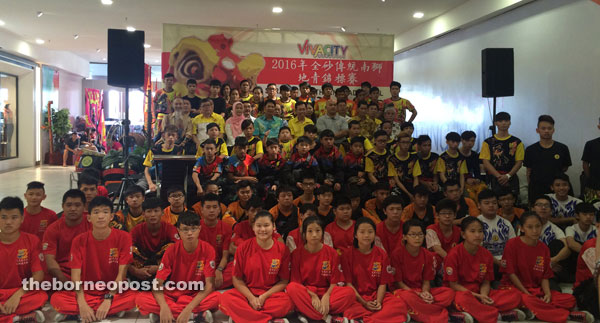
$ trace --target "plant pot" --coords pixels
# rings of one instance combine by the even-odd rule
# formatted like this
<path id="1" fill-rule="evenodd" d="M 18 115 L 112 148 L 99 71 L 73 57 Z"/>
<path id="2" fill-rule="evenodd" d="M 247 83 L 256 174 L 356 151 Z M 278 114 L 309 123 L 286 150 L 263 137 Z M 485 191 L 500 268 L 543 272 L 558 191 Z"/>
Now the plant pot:
<path id="1" fill-rule="evenodd" d="M 44 164 L 53 165 L 62 165 L 62 161 L 63 155 L 61 152 L 57 152 L 51 153 L 49 152 L 45 154 L 44 159 Z M 67 165 L 72 165 L 72 159 L 70 155 L 67 161 Z"/>

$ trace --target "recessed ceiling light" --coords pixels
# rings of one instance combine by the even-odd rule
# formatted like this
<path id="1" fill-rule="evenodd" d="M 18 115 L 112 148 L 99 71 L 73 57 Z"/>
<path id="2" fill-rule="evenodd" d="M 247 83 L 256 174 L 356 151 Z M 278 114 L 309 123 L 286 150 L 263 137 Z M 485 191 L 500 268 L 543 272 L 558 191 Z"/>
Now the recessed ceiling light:
<path id="1" fill-rule="evenodd" d="M 144 48 L 149 48 L 152 46 L 149 44 L 144 44 L 144 46 L 143 44 Z"/>
<path id="2" fill-rule="evenodd" d="M 127 31 L 132 32 L 136 31 L 136 30 L 135 28 L 131 26 L 127 26 L 126 29 Z"/>
<path id="3" fill-rule="evenodd" d="M 103 62 L 104 61 L 108 60 L 106 58 L 102 58 Z"/>
<path id="4" fill-rule="evenodd" d="M 43 39 L 39 39 L 39 38 L 35 40 L 36 43 L 41 45 L 42 44 L 46 43 L 45 42 Z"/>
<path id="5" fill-rule="evenodd" d="M 113 1 L 111 0 L 101 0 L 101 3 L 104 5 L 112 5 L 113 3 Z"/>
<path id="6" fill-rule="evenodd" d="M 74 35 L 73 36 L 73 37 L 75 40 L 79 38 L 79 36 L 80 35 L 76 34 Z"/>
<path id="7" fill-rule="evenodd" d="M 158 59 L 159 60 L 155 60 L 156 63 L 160 63 L 162 61 Z"/>
<path id="8" fill-rule="evenodd" d="M 280 13 L 284 10 L 280 7 L 273 7 L 272 12 L 275 13 Z"/>
<path id="9" fill-rule="evenodd" d="M 340 27 L 343 33 L 344 32 L 347 30 L 343 27 Z"/>
<path id="10" fill-rule="evenodd" d="M 270 28 L 275 31 L 279 31 L 281 29 L 277 27 L 272 27 L 274 28 Z"/>
<path id="11" fill-rule="evenodd" d="M 385 0 L 380 0 L 383 2 L 385 2 Z"/>
<path id="12" fill-rule="evenodd" d="M 37 16 L 38 18 L 42 16 L 43 14 L 43 12 L 42 11 L 38 11 L 37 14 Z"/>
<path id="13" fill-rule="evenodd" d="M 413 18 L 420 19 L 424 17 L 424 13 L 422 12 L 416 12 L 413 14 Z"/>
<path id="14" fill-rule="evenodd" d="M 98 48 L 99 49 L 96 49 L 97 54 L 98 53 L 102 50 Z"/>
<path id="15" fill-rule="evenodd" d="M 6 23 L 2 20 L 0 20 L 0 26 L 4 26 L 5 24 Z"/>

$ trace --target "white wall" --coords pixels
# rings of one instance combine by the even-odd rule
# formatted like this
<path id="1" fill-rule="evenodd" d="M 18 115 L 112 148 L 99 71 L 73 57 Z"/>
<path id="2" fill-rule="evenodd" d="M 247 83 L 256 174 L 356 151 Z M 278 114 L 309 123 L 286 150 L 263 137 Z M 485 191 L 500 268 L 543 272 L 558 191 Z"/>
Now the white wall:
<path id="1" fill-rule="evenodd" d="M 582 150 L 585 142 L 599 135 L 597 128 L 600 111 L 600 52 L 598 33 L 600 26 L 600 6 L 589 0 L 538 0 L 473 27 L 455 32 L 437 40 L 395 56 L 394 78 L 403 84 L 401 96 L 409 98 L 420 112 L 415 121 L 416 134 L 429 133 L 432 137 L 434 150 L 443 151 L 445 144 L 443 137 L 447 131 L 471 129 L 477 132 L 479 146 L 483 136 L 490 136 L 487 128 L 491 123 L 488 105 L 492 101 L 481 97 L 481 49 L 495 47 L 513 47 L 515 52 L 515 97 L 499 98 L 498 111 L 506 111 L 512 114 L 511 133 L 522 139 L 526 146 L 538 141 L 535 131 L 537 118 L 541 114 L 550 114 L 557 120 L 555 138 L 569 146 L 574 166 L 568 172 L 578 194 Z"/>
<path id="2" fill-rule="evenodd" d="M 83 81 L 83 77 L 63 70 L 59 71 L 59 109 L 67 108 L 70 112 L 70 115 L 74 117 L 84 115 Z"/>

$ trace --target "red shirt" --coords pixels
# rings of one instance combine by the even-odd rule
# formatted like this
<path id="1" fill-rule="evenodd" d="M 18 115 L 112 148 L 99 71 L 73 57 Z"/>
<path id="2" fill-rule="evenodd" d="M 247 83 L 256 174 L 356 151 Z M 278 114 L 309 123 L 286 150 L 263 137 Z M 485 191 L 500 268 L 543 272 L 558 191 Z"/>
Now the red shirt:
<path id="1" fill-rule="evenodd" d="M 331 284 L 336 284 L 344 280 L 337 251 L 323 243 L 323 247 L 317 253 L 310 253 L 302 246 L 294 250 L 291 255 L 291 276 L 290 280 L 306 286 L 316 287 L 319 291 L 324 293 L 329 288 Z"/>
<path id="2" fill-rule="evenodd" d="M 90 223 L 84 216 L 79 224 L 72 227 L 67 226 L 64 216 L 49 226 L 44 235 L 42 242 L 42 250 L 45 255 L 53 255 L 61 270 L 69 278 L 71 274 L 71 269 L 69 265 L 69 260 L 72 242 L 75 237 L 82 233 L 86 232 L 92 228 Z"/>
<path id="3" fill-rule="evenodd" d="M 550 252 L 548 247 L 541 241 L 537 241 L 536 246 L 530 246 L 524 243 L 519 236 L 511 239 L 506 243 L 502 259 L 506 262 L 506 268 L 503 269 L 504 274 L 502 278 L 502 286 L 511 286 L 512 284 L 509 278 L 509 274 L 515 274 L 526 289 L 535 288 L 540 288 L 542 280 L 553 277 L 553 272 L 550 266 Z"/>
<path id="4" fill-rule="evenodd" d="M 390 265 L 387 253 L 381 248 L 374 246 L 372 250 L 369 254 L 364 254 L 354 247 L 344 249 L 341 258 L 342 269 L 347 283 L 352 283 L 355 288 L 360 295 L 369 297 L 375 294 L 380 285 L 386 285 L 393 282 L 393 267 Z"/>
<path id="5" fill-rule="evenodd" d="M 444 279 L 445 283 L 452 282 L 456 282 L 473 292 L 479 293 L 480 287 L 484 280 L 490 281 L 494 281 L 493 257 L 489 251 L 483 247 L 479 247 L 475 255 L 471 255 L 465 248 L 463 242 L 451 250 L 445 259 L 444 264 L 445 268 Z"/>
<path id="6" fill-rule="evenodd" d="M 354 227 L 355 223 L 352 219 L 352 224 L 349 228 L 345 230 L 340 227 L 335 221 L 326 226 L 325 231 L 330 234 L 333 242 L 333 246 L 335 249 L 350 248 L 353 246 L 354 232 Z"/>
<path id="7" fill-rule="evenodd" d="M 403 235 L 402 228 L 402 222 L 397 232 L 393 233 L 389 230 L 385 224 L 385 220 L 376 225 L 376 234 L 379 238 L 384 249 L 389 253 L 396 249 L 398 245 L 402 244 L 402 239 Z"/>
<path id="8" fill-rule="evenodd" d="M 201 230 L 200 231 L 199 238 L 204 241 L 210 244 L 214 248 L 216 255 L 216 260 L 217 264 L 220 263 L 223 253 L 224 248 L 227 250 L 231 241 L 232 235 L 232 226 L 219 220 L 218 221 L 215 227 L 210 227 L 205 224 L 204 220 L 201 220 L 200 223 Z"/>
<path id="9" fill-rule="evenodd" d="M 234 260 L 234 271 L 233 276 L 243 280 L 253 294 L 258 295 L 263 293 L 269 289 L 281 280 L 289 280 L 290 276 L 290 255 L 286 246 L 275 239 L 273 245 L 270 249 L 266 250 L 259 246 L 256 239 L 249 239 L 240 245 L 236 252 Z"/>
<path id="10" fill-rule="evenodd" d="M 436 233 L 441 244 L 442 249 L 447 252 L 448 252 L 457 245 L 458 245 L 461 239 L 461 231 L 459 227 L 454 224 L 452 228 L 452 233 L 449 237 L 445 237 L 438 223 L 427 226 L 427 230 L 432 230 Z"/>
<path id="11" fill-rule="evenodd" d="M 157 279 L 166 280 L 168 277 L 170 281 L 176 282 L 183 281 L 187 282 L 192 281 L 197 281 L 206 282 L 206 277 L 215 277 L 215 251 L 209 243 L 199 240 L 196 249 L 191 253 L 186 251 L 181 240 L 168 247 L 164 254 L 156 276 Z M 199 292 L 196 290 L 190 290 L 185 292 L 190 294 Z"/>
<path id="12" fill-rule="evenodd" d="M 412 289 L 421 288 L 424 280 L 432 281 L 435 277 L 434 258 L 433 254 L 424 248 L 421 247 L 417 256 L 412 256 L 406 249 L 404 245 L 400 244 L 390 256 L 392 265 L 395 269 L 395 280 L 402 282 Z"/>
<path id="13" fill-rule="evenodd" d="M 25 208 L 24 213 L 24 219 L 20 227 L 20 231 L 36 235 L 41 241 L 43 239 L 44 233 L 50 225 L 58 219 L 55 212 L 42 206 L 42 210 L 36 214 L 29 214 Z"/>
<path id="14" fill-rule="evenodd" d="M 131 235 L 127 232 L 111 228 L 111 232 L 107 238 L 103 240 L 98 240 L 93 237 L 92 230 L 90 230 L 77 236 L 72 242 L 70 268 L 75 269 L 81 269 L 81 281 L 104 282 L 114 281 L 118 274 L 119 265 L 126 265 L 130 263 L 132 258 L 132 244 Z M 100 295 L 104 294 L 104 291 L 94 290 L 87 290 L 86 292 L 91 294 Z"/>
<path id="15" fill-rule="evenodd" d="M 244 220 L 236 224 L 233 229 L 233 234 L 231 239 L 234 243 L 234 245 L 239 246 L 245 241 L 251 238 L 256 238 L 255 234 L 248 220 Z M 281 235 L 275 231 L 273 233 L 273 239 L 277 240 L 277 239 L 281 238 Z"/>
<path id="16" fill-rule="evenodd" d="M 583 257 L 586 252 L 589 248 L 595 248 L 597 238 L 593 238 L 588 240 L 583 244 L 578 257 L 576 271 L 575 282 L 573 287 L 576 287 L 583 282 L 589 279 L 593 278 L 592 272 L 590 270 Z"/>
<path id="17" fill-rule="evenodd" d="M 145 253 L 154 253 L 160 251 L 164 245 L 178 241 L 179 237 L 177 229 L 172 224 L 160 221 L 160 228 L 157 234 L 153 235 L 148 229 L 147 223 L 141 223 L 135 226 L 131 231 L 132 243 L 136 247 Z"/>
<path id="18" fill-rule="evenodd" d="M 0 271 L 2 274 L 0 277 L 0 289 L 22 288 L 22 279 L 30 278 L 34 272 L 42 271 L 41 259 L 44 259 L 40 249 L 40 241 L 35 235 L 24 232 L 20 232 L 19 238 L 14 242 L 10 244 L 0 243 L 0 255 L 3 265 L 0 265 Z"/>

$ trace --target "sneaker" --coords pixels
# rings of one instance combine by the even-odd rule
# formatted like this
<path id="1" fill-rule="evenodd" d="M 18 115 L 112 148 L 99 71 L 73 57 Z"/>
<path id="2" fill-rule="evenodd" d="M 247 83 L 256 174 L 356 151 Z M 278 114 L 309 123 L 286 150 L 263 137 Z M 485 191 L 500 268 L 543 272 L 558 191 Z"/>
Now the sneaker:
<path id="1" fill-rule="evenodd" d="M 210 310 L 207 310 L 203 312 L 202 315 L 198 315 L 195 320 L 197 322 L 213 323 L 214 321 L 212 313 Z"/>
<path id="2" fill-rule="evenodd" d="M 354 319 L 350 320 L 350 323 L 363 323 L 363 320 L 361 319 Z"/>
<path id="3" fill-rule="evenodd" d="M 54 318 L 54 322 L 69 321 L 80 321 L 80 319 L 79 315 L 68 315 L 60 313 L 57 313 Z"/>
<path id="4" fill-rule="evenodd" d="M 406 316 L 407 318 L 405 322 L 407 323 L 411 321 L 411 318 L 409 314 L 407 312 Z"/>
<path id="5" fill-rule="evenodd" d="M 526 316 L 524 312 L 518 309 L 513 309 L 513 310 L 500 313 L 499 318 L 500 316 L 500 320 L 505 321 L 521 321 L 525 320 Z"/>
<path id="6" fill-rule="evenodd" d="M 309 323 L 308 319 L 303 315 L 302 314 L 298 314 L 297 316 L 298 320 L 302 323 Z"/>
<path id="7" fill-rule="evenodd" d="M 289 320 L 286 318 L 281 318 L 277 319 L 274 319 L 268 322 L 273 323 L 289 323 Z"/>
<path id="8" fill-rule="evenodd" d="M 44 314 L 40 310 L 36 310 L 36 311 L 29 313 L 25 315 L 18 315 L 13 317 L 13 322 L 44 322 L 45 318 Z"/>
<path id="9" fill-rule="evenodd" d="M 346 317 L 340 316 L 336 316 L 332 318 L 331 322 L 334 323 L 349 323 L 348 319 Z"/>
<path id="10" fill-rule="evenodd" d="M 455 323 L 472 323 L 474 322 L 473 318 L 469 313 L 465 312 L 450 312 L 449 315 L 449 321 Z"/>
<path id="11" fill-rule="evenodd" d="M 125 316 L 126 312 L 125 311 L 121 311 L 119 312 L 115 315 L 119 318 L 123 318 Z"/>
<path id="12" fill-rule="evenodd" d="M 572 320 L 579 322 L 589 323 L 593 323 L 594 321 L 594 317 L 590 312 L 586 311 L 574 311 L 570 313 L 569 318 Z"/>
<path id="13" fill-rule="evenodd" d="M 228 323 L 234 323 L 231 317 L 228 318 Z"/>
<path id="14" fill-rule="evenodd" d="M 159 315 L 154 313 L 150 313 L 149 316 L 149 321 L 152 323 L 159 323 L 160 321 L 160 317 Z"/>
<path id="15" fill-rule="evenodd" d="M 525 313 L 526 317 L 525 319 L 526 321 L 530 321 L 534 319 L 535 318 L 535 314 L 533 312 L 526 308 L 524 308 L 523 311 Z"/>

